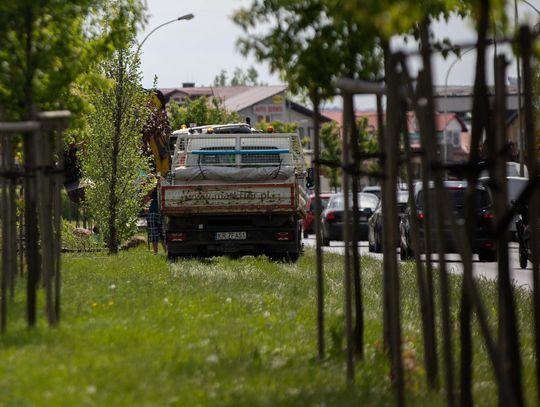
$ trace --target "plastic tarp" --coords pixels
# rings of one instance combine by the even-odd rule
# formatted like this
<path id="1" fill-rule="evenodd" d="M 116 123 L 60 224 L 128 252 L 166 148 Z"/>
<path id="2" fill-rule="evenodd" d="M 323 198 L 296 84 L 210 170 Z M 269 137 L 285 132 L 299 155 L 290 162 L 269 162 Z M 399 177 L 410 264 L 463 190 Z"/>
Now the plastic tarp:
<path id="1" fill-rule="evenodd" d="M 218 166 L 202 166 L 200 167 L 194 167 L 176 168 L 173 173 L 174 179 L 185 181 L 204 180 L 213 180 L 239 182 L 247 182 L 267 180 L 286 180 L 293 176 L 295 172 L 295 166 L 258 167 L 242 168 Z"/>

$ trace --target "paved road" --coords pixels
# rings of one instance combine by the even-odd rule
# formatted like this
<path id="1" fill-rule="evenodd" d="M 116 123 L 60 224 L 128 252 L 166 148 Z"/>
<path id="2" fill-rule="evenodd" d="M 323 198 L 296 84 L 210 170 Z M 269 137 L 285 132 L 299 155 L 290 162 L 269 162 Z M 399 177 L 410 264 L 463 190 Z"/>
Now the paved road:
<path id="1" fill-rule="evenodd" d="M 510 266 L 513 280 L 515 285 L 527 288 L 532 290 L 532 267 L 530 261 L 527 268 L 522 270 L 519 266 L 518 255 L 518 244 L 512 241 L 509 248 Z M 478 277 L 482 276 L 488 279 L 496 280 L 497 276 L 497 262 L 482 263 L 475 260 L 473 263 L 473 274 Z M 458 254 L 447 254 L 446 256 L 449 272 L 455 274 L 460 274 L 464 271 Z M 324 247 L 324 251 L 343 254 L 344 250 L 343 242 L 332 241 L 330 247 Z M 369 252 L 367 240 L 360 242 L 360 251 L 361 255 L 369 255 L 382 260 L 382 254 Z M 308 238 L 303 240 L 306 247 L 315 247 L 315 240 L 313 234 Z M 435 254 L 434 259 L 439 258 Z M 476 256 L 472 259 L 478 259 Z"/>

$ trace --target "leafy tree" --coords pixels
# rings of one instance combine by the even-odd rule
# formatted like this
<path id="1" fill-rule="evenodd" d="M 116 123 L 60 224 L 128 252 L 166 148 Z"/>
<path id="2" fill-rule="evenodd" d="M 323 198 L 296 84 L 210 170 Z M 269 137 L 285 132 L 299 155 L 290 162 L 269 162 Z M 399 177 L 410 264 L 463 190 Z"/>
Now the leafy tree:
<path id="1" fill-rule="evenodd" d="M 86 202 L 91 213 L 102 233 L 110 254 L 117 254 L 121 241 L 132 235 L 136 226 L 137 215 L 141 208 L 142 197 L 148 192 L 143 186 L 145 174 L 149 173 L 148 159 L 143 153 L 141 136 L 144 125 L 150 112 L 148 108 L 148 94 L 142 89 L 138 55 L 126 47 L 115 51 L 112 58 L 99 66 L 108 80 L 107 86 L 95 88 L 90 99 L 94 109 L 88 120 L 90 135 L 82 158 L 83 174 L 91 184 L 86 193 Z"/>
<path id="2" fill-rule="evenodd" d="M 219 87 L 223 87 L 227 86 L 227 71 L 224 69 L 222 69 L 219 74 L 215 76 L 213 83 L 213 86 Z"/>
<path id="3" fill-rule="evenodd" d="M 167 108 L 172 129 L 179 129 L 183 125 L 187 126 L 194 125 L 222 124 L 240 122 L 240 116 L 235 112 L 230 112 L 226 110 L 220 98 L 213 98 L 209 99 L 205 96 L 194 99 L 186 99 L 182 107 L 173 101 L 170 101 Z"/>
<path id="4" fill-rule="evenodd" d="M 321 142 L 323 146 L 321 157 L 324 161 L 334 162 L 336 166 L 324 166 L 321 173 L 327 178 L 328 178 L 330 187 L 336 192 L 341 185 L 340 179 L 341 175 L 341 170 L 337 165 L 337 164 L 341 163 L 342 157 L 340 130 L 336 122 L 332 122 L 328 123 L 324 123 L 321 128 Z"/>
<path id="5" fill-rule="evenodd" d="M 85 105 L 82 92 L 73 85 L 84 77 L 90 77 L 95 63 L 110 53 L 111 49 L 125 41 L 126 34 L 134 31 L 137 22 L 142 21 L 142 0 L 85 0 L 64 1 L 60 0 L 21 0 L 0 2 L 0 43 L 0 101 L 2 119 L 13 120 L 34 119 L 37 110 L 67 109 L 74 113 L 71 122 L 73 127 L 82 127 L 83 121 L 79 115 Z M 28 276 L 27 316 L 29 325 L 34 325 L 36 320 L 36 294 L 40 273 L 40 244 L 37 220 L 37 200 L 30 194 L 24 196 L 25 239 Z M 23 160 L 25 165 L 31 167 L 35 165 L 35 148 L 30 135 L 25 135 L 22 143 L 16 143 L 18 151 L 24 150 Z M 30 179 L 26 178 L 24 191 L 29 192 L 32 188 Z"/>
<path id="6" fill-rule="evenodd" d="M 314 154 L 319 158 L 320 102 L 334 96 L 335 91 L 331 80 L 337 76 L 345 76 L 356 78 L 371 79 L 378 76 L 380 71 L 380 54 L 377 50 L 375 38 L 371 30 L 372 24 L 358 25 L 344 14 L 338 19 L 334 18 L 334 13 L 341 8 L 340 2 L 317 0 L 300 2 L 292 0 L 254 0 L 249 8 L 239 10 L 234 17 L 235 22 L 240 25 L 247 35 L 237 42 L 243 54 L 254 54 L 259 61 L 265 61 L 270 63 L 271 70 L 279 72 L 288 85 L 291 92 L 306 91 L 313 106 L 315 135 Z M 318 296 L 318 351 L 320 360 L 324 358 L 323 296 Z M 360 296 L 357 296 L 356 350 L 362 354 L 363 327 Z M 317 244 L 317 273 L 318 293 L 322 293 L 322 257 L 319 244 Z M 314 166 L 315 192 L 320 193 L 319 175 L 321 169 L 316 161 Z M 359 291 L 359 270 L 357 266 L 354 273 L 355 291 Z M 320 215 L 320 204 L 316 201 L 316 216 Z M 348 353 L 348 367 L 352 366 L 352 355 Z M 261 32 L 261 26 L 272 28 L 265 32 Z M 352 369 L 347 369 L 349 380 L 352 373 Z M 318 243 L 321 237 L 318 233 L 316 237 Z M 269 20 L 276 23 L 270 25 Z"/>
<path id="7" fill-rule="evenodd" d="M 368 131 L 368 118 L 359 118 L 356 123 L 357 127 L 358 135 L 358 143 L 359 147 L 358 151 L 362 154 L 374 154 L 379 152 L 379 146 L 377 134 L 373 134 Z M 372 173 L 375 172 L 381 172 L 379 160 L 371 159 L 363 161 L 363 166 L 362 170 Z"/>
<path id="8" fill-rule="evenodd" d="M 88 83 L 95 79 L 93 68 L 98 61 L 110 55 L 111 50 L 126 43 L 129 33 L 135 32 L 137 24 L 143 20 L 143 2 L 139 0 L 75 0 L 67 2 L 60 0 L 43 0 L 38 2 L 30 0 L 23 0 L 15 2 L 1 2 L 0 7 L 0 39 L 2 43 L 0 54 L 0 100 L 5 117 L 14 120 L 30 117 L 34 105 L 37 110 L 68 109 L 75 113 L 80 112 L 84 106 L 84 90 L 74 88 L 75 82 Z M 75 124 L 80 124 L 79 116 L 75 115 Z"/>
<path id="9" fill-rule="evenodd" d="M 263 121 L 259 122 L 255 125 L 256 130 L 266 131 L 270 125 L 275 133 L 296 133 L 298 126 L 298 122 L 291 122 L 273 121 L 269 123 Z"/>
<path id="10" fill-rule="evenodd" d="M 245 71 L 240 67 L 236 67 L 233 73 L 233 76 L 229 82 L 228 79 L 228 75 L 226 70 L 222 69 L 218 75 L 214 78 L 213 85 L 216 86 L 263 86 L 267 84 L 259 80 L 259 75 L 257 70 L 252 66 Z"/>

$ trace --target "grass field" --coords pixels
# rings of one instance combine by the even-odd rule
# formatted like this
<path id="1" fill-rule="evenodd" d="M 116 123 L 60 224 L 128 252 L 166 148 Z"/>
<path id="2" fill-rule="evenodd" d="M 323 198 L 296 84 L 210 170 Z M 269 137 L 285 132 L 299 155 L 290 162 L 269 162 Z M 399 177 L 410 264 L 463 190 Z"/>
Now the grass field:
<path id="1" fill-rule="evenodd" d="M 263 258 L 186 260 L 170 265 L 163 255 L 153 256 L 143 247 L 113 257 L 90 255 L 65 255 L 63 261 L 62 322 L 58 328 L 48 328 L 42 315 L 36 329 L 27 329 L 24 322 L 24 288 L 22 283 L 10 308 L 7 333 L 0 337 L 0 406 L 195 406 L 199 405 L 236 406 L 346 406 L 350 405 L 377 406 L 395 404 L 389 377 L 389 365 L 382 348 L 381 263 L 371 258 L 363 258 L 365 316 L 366 320 L 365 359 L 357 364 L 355 386 L 348 387 L 345 380 L 341 255 L 325 255 L 326 323 L 327 359 L 321 363 L 317 360 L 314 252 L 310 251 L 295 264 L 274 263 Z M 444 390 L 427 391 L 422 364 L 422 345 L 414 272 L 411 264 L 402 269 L 402 310 L 408 405 L 444 405 Z M 534 398 L 532 331 L 529 293 L 519 291 L 518 295 L 525 375 L 524 381 L 529 404 Z M 479 334 L 475 332 L 475 396 L 478 405 L 496 405 L 496 389 Z M 491 316 L 496 316 L 495 285 L 483 281 L 482 287 Z M 454 306 L 454 333 L 458 331 Z M 452 296 L 455 306 L 459 296 Z"/>

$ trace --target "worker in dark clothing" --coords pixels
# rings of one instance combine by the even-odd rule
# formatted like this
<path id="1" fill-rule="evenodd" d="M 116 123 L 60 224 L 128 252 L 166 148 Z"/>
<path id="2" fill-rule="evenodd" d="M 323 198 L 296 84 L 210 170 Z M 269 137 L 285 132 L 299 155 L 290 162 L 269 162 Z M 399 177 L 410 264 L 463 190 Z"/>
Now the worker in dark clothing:
<path id="1" fill-rule="evenodd" d="M 150 205 L 148 213 L 147 221 L 148 233 L 149 240 L 152 244 L 154 254 L 157 254 L 158 252 L 159 243 L 161 243 L 164 250 L 166 252 L 166 248 L 164 236 L 164 232 L 161 215 L 159 211 L 158 199 L 157 192 L 157 188 L 155 188 L 150 195 Z"/>

